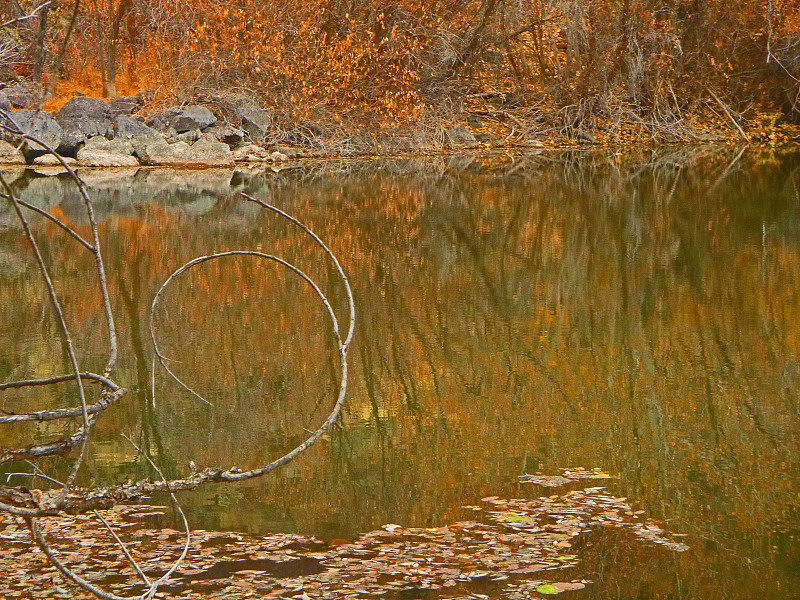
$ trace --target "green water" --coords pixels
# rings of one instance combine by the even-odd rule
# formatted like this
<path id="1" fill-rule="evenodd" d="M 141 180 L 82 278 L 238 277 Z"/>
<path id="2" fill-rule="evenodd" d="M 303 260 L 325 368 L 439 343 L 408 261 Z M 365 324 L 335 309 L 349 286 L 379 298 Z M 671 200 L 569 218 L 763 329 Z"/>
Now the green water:
<path id="1" fill-rule="evenodd" d="M 158 371 L 152 379 L 148 319 L 151 297 L 169 274 L 195 256 L 226 250 L 259 249 L 294 261 L 318 281 L 344 321 L 344 294 L 330 265 L 301 231 L 237 197 L 240 190 L 277 205 L 305 221 L 334 250 L 351 280 L 357 307 L 356 335 L 350 353 L 350 386 L 342 427 L 281 471 L 246 485 L 207 488 L 181 496 L 193 526 L 253 532 L 288 531 L 345 539 L 387 523 L 437 525 L 470 517 L 463 508 L 490 494 L 511 497 L 555 493 L 517 484 L 518 475 L 569 467 L 600 467 L 616 476 L 607 486 L 673 532 L 685 533 L 691 551 L 679 555 L 606 532 L 580 550 L 594 585 L 572 595 L 590 598 L 792 598 L 800 587 L 800 153 L 707 148 L 632 155 L 568 154 L 329 163 L 265 173 L 148 171 L 86 174 L 96 209 L 122 350 L 115 379 L 130 391 L 99 423 L 82 476 L 84 483 L 101 484 L 152 475 L 120 433 L 149 449 L 169 476 L 187 475 L 190 465 L 255 467 L 292 448 L 324 420 L 335 398 L 338 374 L 335 349 L 322 307 L 303 283 L 278 267 L 250 257 L 228 258 L 197 268 L 169 288 L 155 317 L 159 340 L 176 373 L 214 406 L 205 405 Z M 69 372 L 41 276 L 8 203 L 0 206 L 0 381 Z M 35 233 L 56 281 L 83 368 L 100 373 L 108 356 L 104 320 L 90 254 L 41 217 L 31 217 Z M 89 233 L 80 198 L 65 177 L 6 171 L 16 194 Z M 0 393 L 0 408 L 11 412 L 77 404 L 73 387 Z M 0 448 L 53 439 L 63 426 L 51 423 L 0 428 Z M 51 458 L 41 464 L 50 474 L 64 473 L 65 461 Z"/>

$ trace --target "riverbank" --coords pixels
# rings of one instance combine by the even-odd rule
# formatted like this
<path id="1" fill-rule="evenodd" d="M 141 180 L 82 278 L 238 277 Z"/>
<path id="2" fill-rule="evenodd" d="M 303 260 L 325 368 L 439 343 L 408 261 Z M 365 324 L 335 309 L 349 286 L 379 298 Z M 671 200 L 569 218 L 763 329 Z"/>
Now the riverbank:
<path id="1" fill-rule="evenodd" d="M 181 105 L 167 105 L 149 102 L 147 92 L 108 100 L 76 95 L 57 110 L 49 111 L 21 107 L 28 98 L 0 89 L 0 106 L 4 128 L 0 145 L 0 163 L 44 167 L 58 165 L 62 160 L 74 167 L 121 167 L 160 166 L 197 168 L 230 167 L 239 164 L 279 164 L 302 158 L 333 158 L 444 154 L 463 151 L 592 148 L 622 150 L 634 147 L 647 148 L 667 144 L 751 144 L 776 148 L 800 143 L 800 125 L 785 119 L 780 111 L 752 111 L 746 115 L 735 112 L 717 97 L 697 106 L 692 112 L 658 120 L 641 118 L 633 111 L 611 118 L 599 115 L 576 118 L 568 109 L 552 107 L 507 106 L 508 98 L 477 96 L 459 112 L 437 119 L 429 119 L 394 127 L 381 126 L 367 127 L 339 119 L 287 122 L 273 110 L 262 107 L 250 97 L 237 94 L 208 94 Z M 43 146 L 22 139 L 18 132 L 28 133 L 59 154 L 60 158 L 48 154 Z"/>

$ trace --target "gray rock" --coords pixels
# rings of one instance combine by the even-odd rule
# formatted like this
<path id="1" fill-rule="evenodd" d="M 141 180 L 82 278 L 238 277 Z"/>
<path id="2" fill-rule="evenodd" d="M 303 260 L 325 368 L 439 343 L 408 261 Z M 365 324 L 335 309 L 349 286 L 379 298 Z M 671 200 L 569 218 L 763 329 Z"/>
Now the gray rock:
<path id="1" fill-rule="evenodd" d="M 65 154 L 74 154 L 81 143 L 92 137 L 99 136 L 112 136 L 111 119 L 111 110 L 108 104 L 102 99 L 82 96 L 77 96 L 70 99 L 56 114 L 55 118 L 64 131 L 61 144 L 58 151 Z"/>
<path id="2" fill-rule="evenodd" d="M 234 162 L 230 148 L 226 144 L 203 138 L 194 144 L 191 148 L 190 156 L 192 163 L 201 166 L 233 166 Z"/>
<path id="3" fill-rule="evenodd" d="M 266 162 L 271 160 L 269 151 L 261 147 L 254 144 L 247 144 L 249 145 L 242 146 L 232 151 L 232 155 L 235 161 L 242 162 Z"/>
<path id="4" fill-rule="evenodd" d="M 149 165 L 172 165 L 181 164 L 181 156 L 191 147 L 184 142 L 178 142 L 174 144 L 168 144 L 165 140 L 161 140 L 150 143 L 146 143 L 141 147 L 136 147 L 136 153 L 143 163 Z"/>
<path id="5" fill-rule="evenodd" d="M 172 143 L 181 141 L 190 144 L 190 145 L 197 141 L 202 137 L 202 132 L 198 129 L 192 129 L 183 133 L 176 133 L 168 138 L 168 142 Z"/>
<path id="6" fill-rule="evenodd" d="M 22 131 L 36 138 L 54 150 L 60 145 L 63 135 L 63 130 L 56 120 L 48 113 L 44 111 L 37 111 L 26 109 L 20 109 L 9 114 L 16 126 Z M 26 141 L 22 146 L 22 151 L 26 157 L 34 157 L 46 152 L 45 148 L 34 142 Z M 14 145 L 19 144 L 20 137 L 4 131 L 2 137 Z"/>
<path id="7" fill-rule="evenodd" d="M 250 98 L 239 94 L 228 94 L 218 100 L 218 104 L 226 121 L 244 131 L 253 143 L 264 145 L 272 125 L 270 114 Z"/>
<path id="8" fill-rule="evenodd" d="M 476 148 L 478 145 L 474 136 L 466 126 L 461 124 L 448 128 L 445 132 L 445 140 L 448 146 L 452 148 Z"/>
<path id="9" fill-rule="evenodd" d="M 575 130 L 572 134 L 573 139 L 580 143 L 585 144 L 596 144 L 596 139 L 590 132 L 583 130 Z"/>
<path id="10" fill-rule="evenodd" d="M 80 161 L 81 154 L 85 152 L 102 152 L 114 154 L 132 155 L 135 151 L 132 143 L 129 139 L 117 138 L 110 140 L 99 136 L 89 139 L 86 143 L 77 153 L 77 157 Z"/>
<path id="11" fill-rule="evenodd" d="M 48 153 L 37 157 L 33 161 L 33 165 L 44 166 L 48 166 L 63 167 L 62 159 L 68 166 L 75 166 L 77 163 L 75 159 L 70 157 L 60 157 L 60 159 L 52 154 Z"/>
<path id="12" fill-rule="evenodd" d="M 537 139 L 532 138 L 526 140 L 521 144 L 523 147 L 536 148 L 544 148 L 546 144 Z"/>
<path id="13" fill-rule="evenodd" d="M 215 140 L 222 142 L 231 146 L 236 146 L 242 142 L 246 134 L 246 132 L 236 127 L 229 125 L 216 125 L 203 130 L 205 134 L 213 136 Z"/>
<path id="14" fill-rule="evenodd" d="M 121 115 L 130 115 L 139 105 L 137 97 L 133 96 L 118 96 L 109 102 L 109 106 L 111 113 L 112 119 Z"/>
<path id="15" fill-rule="evenodd" d="M 467 117 L 467 122 L 472 128 L 479 129 L 483 127 L 483 123 L 481 119 L 478 115 L 472 114 Z"/>
<path id="16" fill-rule="evenodd" d="M 139 162 L 135 157 L 128 154 L 117 153 L 83 147 L 77 154 L 78 165 L 86 167 L 135 167 L 139 166 Z"/>
<path id="17" fill-rule="evenodd" d="M 33 100 L 33 97 L 29 89 L 26 85 L 18 84 L 16 85 L 8 86 L 2 90 L 8 99 L 12 107 L 21 108 L 29 106 Z"/>
<path id="18" fill-rule="evenodd" d="M 164 111 L 153 115 L 145 121 L 146 125 L 160 132 L 165 132 L 170 128 L 173 121 L 181 112 L 180 107 L 172 107 Z"/>
<path id="19" fill-rule="evenodd" d="M 26 162 L 25 158 L 21 151 L 17 150 L 16 146 L 13 145 L 6 141 L 0 140 L 0 163 L 5 164 L 25 164 Z"/>
<path id="20" fill-rule="evenodd" d="M 0 90 L 0 109 L 7 111 L 11 110 L 11 104 L 8 95 L 4 91 Z"/>
<path id="21" fill-rule="evenodd" d="M 193 167 L 233 166 L 234 159 L 230 149 L 227 145 L 220 142 L 216 142 L 203 138 L 191 146 L 184 142 L 177 142 L 173 144 L 169 144 L 165 141 L 158 142 L 146 145 L 141 152 L 136 151 L 142 161 L 150 165 L 195 166 Z"/>
<path id="22" fill-rule="evenodd" d="M 135 138 L 142 140 L 146 139 L 151 142 L 154 142 L 165 139 L 163 135 L 154 129 L 146 125 L 138 119 L 125 115 L 121 115 L 114 118 L 112 125 L 114 133 L 114 138 L 126 139 L 129 140 Z"/>
<path id="23" fill-rule="evenodd" d="M 274 151 L 269 155 L 272 161 L 277 162 L 285 162 L 289 160 L 288 156 L 285 154 L 278 151 Z"/>
<path id="24" fill-rule="evenodd" d="M 208 108 L 197 105 L 191 105 L 179 112 L 169 124 L 180 134 L 192 130 L 205 128 L 215 124 L 217 120 L 213 114 Z"/>
<path id="25" fill-rule="evenodd" d="M 294 159 L 303 158 L 304 154 L 303 150 L 297 148 L 285 146 L 275 146 L 274 150 L 281 153 L 285 155 L 290 159 Z"/>
<path id="26" fill-rule="evenodd" d="M 236 122 L 242 130 L 246 132 L 251 141 L 261 144 L 265 142 L 271 128 L 272 122 L 270 116 L 264 109 L 252 104 L 241 104 L 235 108 Z"/>

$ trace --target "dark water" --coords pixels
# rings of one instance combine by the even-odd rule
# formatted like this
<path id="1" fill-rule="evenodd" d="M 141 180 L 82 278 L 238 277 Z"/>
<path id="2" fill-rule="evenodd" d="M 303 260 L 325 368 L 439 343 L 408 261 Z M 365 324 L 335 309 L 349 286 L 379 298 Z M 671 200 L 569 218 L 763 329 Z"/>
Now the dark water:
<path id="1" fill-rule="evenodd" d="M 169 289 L 155 318 L 164 354 L 176 360 L 174 371 L 215 406 L 204 405 L 158 371 L 153 381 L 147 320 L 151 298 L 167 275 L 195 256 L 223 250 L 258 249 L 294 260 L 328 291 L 343 316 L 344 296 L 328 263 L 298 230 L 236 197 L 241 190 L 278 205 L 307 222 L 335 251 L 351 279 L 357 303 L 357 332 L 350 355 L 351 379 L 343 427 L 279 473 L 246 485 L 209 488 L 181 497 L 194 527 L 313 533 L 329 539 L 351 537 L 386 523 L 437 525 L 466 517 L 463 506 L 488 495 L 515 496 L 542 493 L 516 483 L 518 475 L 569 467 L 600 467 L 617 476 L 608 487 L 685 538 L 693 550 L 679 555 L 605 532 L 584 549 L 586 569 L 597 583 L 578 594 L 588 598 L 800 598 L 800 153 L 706 149 L 620 156 L 578 154 L 336 163 L 265 173 L 139 171 L 135 176 L 104 173 L 87 176 L 101 224 L 101 235 L 124 356 L 115 378 L 131 392 L 100 423 L 85 470 L 84 483 L 105 483 L 151 475 L 121 433 L 146 446 L 170 476 L 186 475 L 191 459 L 201 466 L 256 466 L 291 448 L 322 422 L 333 402 L 337 383 L 336 355 L 323 309 L 302 282 L 273 265 L 251 258 L 229 258 L 197 268 Z M 8 206 L 0 204 L 0 381 L 69 372 L 36 265 Z M 54 272 L 84 368 L 101 372 L 107 353 L 102 312 L 90 255 L 41 218 L 34 218 L 36 235 Z M 88 232 L 79 197 L 61 177 L 6 172 L 19 195 Z M 1 394 L 0 408 L 16 411 L 77 404 L 74 389 L 66 386 Z M 55 436 L 62 425 L 42 424 L 0 429 L 2 448 Z M 53 474 L 64 469 L 61 460 L 42 463 Z"/>

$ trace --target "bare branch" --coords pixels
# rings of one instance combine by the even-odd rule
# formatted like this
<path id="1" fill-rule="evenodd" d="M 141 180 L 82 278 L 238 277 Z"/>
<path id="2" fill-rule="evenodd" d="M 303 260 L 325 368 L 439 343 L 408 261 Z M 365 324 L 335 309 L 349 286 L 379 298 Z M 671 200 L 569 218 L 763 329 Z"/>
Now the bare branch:
<path id="1" fill-rule="evenodd" d="M 30 13 L 24 16 L 13 19 L 1 24 L 0 25 L 0 29 L 2 29 L 31 19 L 36 17 L 40 11 L 50 7 L 52 3 L 51 1 L 48 1 L 38 6 Z"/>

